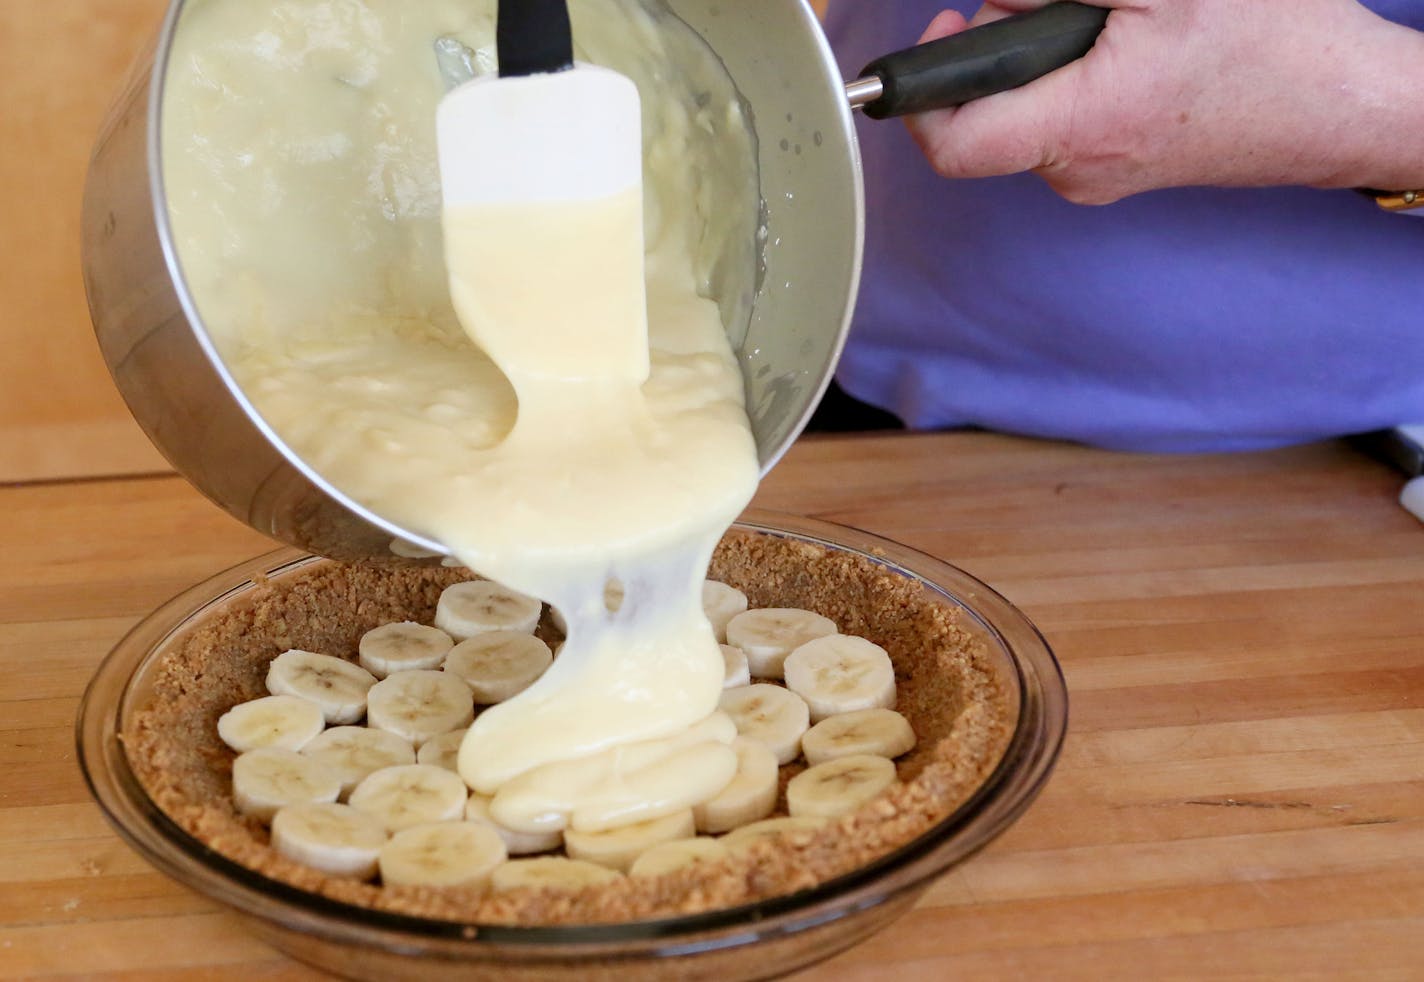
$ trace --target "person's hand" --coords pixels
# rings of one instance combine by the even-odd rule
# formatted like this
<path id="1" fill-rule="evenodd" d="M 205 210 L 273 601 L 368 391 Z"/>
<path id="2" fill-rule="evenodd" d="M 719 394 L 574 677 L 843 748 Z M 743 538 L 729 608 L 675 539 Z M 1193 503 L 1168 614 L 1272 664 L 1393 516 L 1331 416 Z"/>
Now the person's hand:
<path id="1" fill-rule="evenodd" d="M 1065 198 L 1082 203 L 1107 203 L 1137 192 L 1168 186 L 1302 184 L 1324 187 L 1366 186 L 1399 189 L 1424 186 L 1424 35 L 1377 17 L 1353 0 L 1092 0 L 1114 9 L 1093 50 L 1084 58 L 1026 86 L 954 109 L 907 117 L 908 126 L 936 170 L 947 177 L 978 177 L 1034 170 Z M 1045 0 L 996 0 L 982 8 L 968 27 L 1043 5 Z M 922 42 L 966 29 L 964 17 L 948 10 L 934 19 Z"/>

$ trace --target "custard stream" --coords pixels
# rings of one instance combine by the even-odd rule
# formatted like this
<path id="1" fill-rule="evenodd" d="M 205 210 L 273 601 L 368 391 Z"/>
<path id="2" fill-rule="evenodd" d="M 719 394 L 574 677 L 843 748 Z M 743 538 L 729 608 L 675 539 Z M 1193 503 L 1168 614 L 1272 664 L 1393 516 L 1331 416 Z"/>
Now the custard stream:
<path id="1" fill-rule="evenodd" d="M 735 774 L 734 726 L 715 710 L 723 679 L 723 658 L 701 606 L 701 586 L 713 547 L 756 488 L 757 456 L 741 403 L 741 377 L 728 353 L 716 304 L 698 297 L 686 257 L 655 251 L 643 266 L 641 193 L 636 189 L 604 200 L 465 207 L 446 210 L 446 253 L 455 310 L 470 336 L 510 380 L 518 411 L 507 436 L 475 463 L 485 494 L 473 505 L 422 518 L 455 555 L 475 570 L 550 603 L 564 614 L 569 634 L 551 669 L 527 691 L 480 714 L 462 746 L 458 768 L 471 788 L 494 796 L 490 811 L 499 822 L 526 832 L 572 827 L 592 831 L 665 815 L 712 798 Z M 606 609 L 603 590 L 610 578 L 623 584 L 624 598 L 616 613 Z M 650 380 L 648 324 L 658 325 L 660 371 Z"/>

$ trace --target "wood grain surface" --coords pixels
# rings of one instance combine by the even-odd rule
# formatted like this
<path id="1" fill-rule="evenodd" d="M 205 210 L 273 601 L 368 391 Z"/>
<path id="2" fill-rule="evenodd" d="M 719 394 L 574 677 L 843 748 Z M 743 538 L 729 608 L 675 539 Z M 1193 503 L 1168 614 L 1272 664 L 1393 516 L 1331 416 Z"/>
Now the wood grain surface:
<path id="1" fill-rule="evenodd" d="M 803 440 L 765 484 L 756 504 L 859 526 L 945 558 L 993 584 L 1036 620 L 1061 659 L 1072 695 L 1070 734 L 1054 779 L 1028 814 L 985 852 L 938 882 L 915 910 L 883 934 L 803 976 L 807 980 L 998 978 L 1421 978 L 1424 944 L 1424 528 L 1397 506 L 1398 476 L 1336 444 L 1220 458 L 1128 456 L 982 434 Z M 0 488 L 0 940 L 0 978 L 202 979 L 316 979 L 247 934 L 233 917 L 157 874 L 113 835 L 87 796 L 74 761 L 72 723 L 80 693 L 102 654 L 143 614 L 191 583 L 270 547 L 268 540 L 238 525 L 173 477 Z"/>

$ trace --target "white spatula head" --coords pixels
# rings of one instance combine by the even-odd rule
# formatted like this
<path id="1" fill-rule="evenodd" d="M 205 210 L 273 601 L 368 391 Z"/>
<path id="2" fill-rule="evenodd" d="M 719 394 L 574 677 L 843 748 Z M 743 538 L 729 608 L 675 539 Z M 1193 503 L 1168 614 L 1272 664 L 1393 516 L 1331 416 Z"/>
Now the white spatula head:
<path id="1" fill-rule="evenodd" d="M 601 67 L 580 64 L 569 70 L 545 74 L 477 78 L 451 91 L 442 99 L 437 112 L 438 159 L 446 208 L 480 204 L 593 200 L 608 197 L 642 185 L 641 107 L 637 87 L 625 76 Z"/>
<path id="2" fill-rule="evenodd" d="M 442 183 L 445 251 L 453 307 L 468 336 L 510 379 L 520 400 L 520 420 L 538 431 L 541 408 L 557 415 L 573 411 L 565 396 L 550 397 L 547 382 L 640 385 L 648 377 L 649 359 L 644 276 L 640 102 L 635 84 L 615 72 L 587 65 L 556 72 L 477 79 L 448 92 L 437 110 L 437 140 Z"/>

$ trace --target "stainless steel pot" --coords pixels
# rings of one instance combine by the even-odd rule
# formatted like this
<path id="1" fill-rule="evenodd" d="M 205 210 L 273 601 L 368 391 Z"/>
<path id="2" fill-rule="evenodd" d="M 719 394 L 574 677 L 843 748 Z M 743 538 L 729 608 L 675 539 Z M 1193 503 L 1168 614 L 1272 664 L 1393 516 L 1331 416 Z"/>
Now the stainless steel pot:
<path id="1" fill-rule="evenodd" d="M 759 141 L 761 193 L 766 203 L 765 271 L 739 353 L 751 422 L 764 472 L 772 466 L 802 430 L 829 382 L 847 332 L 861 269 L 863 202 L 859 155 L 851 118 L 852 101 L 877 117 L 951 104 L 1020 84 L 1083 54 L 1106 13 L 1064 2 L 1039 13 L 880 59 L 846 90 L 812 9 L 802 0 L 668 0 L 669 6 L 716 50 L 753 112 Z M 89 172 L 82 219 L 83 265 L 91 314 L 103 355 L 132 414 L 171 464 L 202 492 L 242 522 L 283 542 L 333 558 L 389 558 L 393 536 L 438 553 L 444 547 L 378 516 L 325 481 L 264 423 L 225 366 L 197 312 L 176 259 L 168 219 L 159 145 L 164 83 L 174 32 L 186 0 L 173 0 L 156 39 L 141 59 L 100 130 Z"/>

